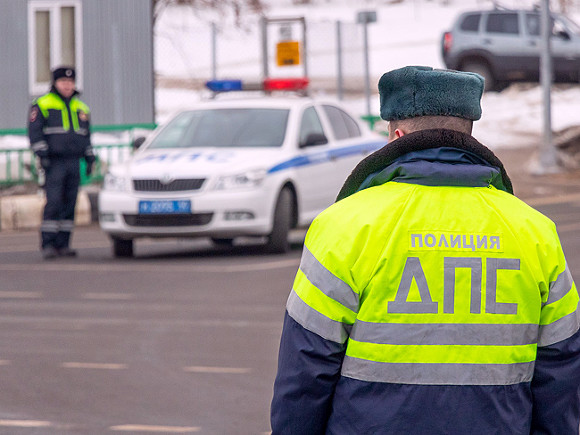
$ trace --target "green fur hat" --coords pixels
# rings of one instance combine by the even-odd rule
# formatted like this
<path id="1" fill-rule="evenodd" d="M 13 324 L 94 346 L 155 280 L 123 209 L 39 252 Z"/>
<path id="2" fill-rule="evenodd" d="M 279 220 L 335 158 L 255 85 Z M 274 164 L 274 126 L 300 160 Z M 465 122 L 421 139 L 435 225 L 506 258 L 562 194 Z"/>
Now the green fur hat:
<path id="1" fill-rule="evenodd" d="M 440 70 L 422 66 L 408 66 L 385 73 L 381 78 L 378 85 L 380 96 L 380 112 L 381 118 L 388 121 L 404 119 L 421 116 L 454 116 L 474 120 L 481 119 L 481 109 L 480 102 L 484 87 L 484 78 L 474 73 L 449 70 Z"/>

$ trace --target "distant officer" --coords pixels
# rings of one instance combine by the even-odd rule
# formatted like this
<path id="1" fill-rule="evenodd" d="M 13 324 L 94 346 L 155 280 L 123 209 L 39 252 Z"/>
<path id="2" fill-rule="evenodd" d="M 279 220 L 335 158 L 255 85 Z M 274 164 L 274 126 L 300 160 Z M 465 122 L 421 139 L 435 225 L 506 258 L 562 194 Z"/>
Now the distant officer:
<path id="1" fill-rule="evenodd" d="M 37 157 L 45 173 L 45 186 L 46 200 L 41 227 L 41 246 L 43 258 L 50 259 L 59 256 L 76 256 L 76 251 L 70 248 L 71 233 L 74 226 L 75 208 L 80 180 L 80 158 L 86 159 L 86 175 L 90 176 L 95 158 L 90 140 L 90 108 L 78 98 L 79 93 L 75 88 L 75 70 L 70 67 L 60 67 L 53 70 L 52 75 L 53 80 L 50 92 L 36 99 L 30 108 L 28 130 L 31 147 Z"/>
<path id="2" fill-rule="evenodd" d="M 480 101 L 484 84 L 481 75 L 421 67 L 408 67 L 385 73 L 379 81 L 381 117 L 389 122 L 389 144 L 362 160 L 346 181 L 336 203 L 317 216 L 306 236 L 301 263 L 286 308 L 271 414 L 273 435 L 360 434 L 419 435 L 571 435 L 580 433 L 580 297 L 567 263 L 553 222 L 514 196 L 510 180 L 499 158 L 471 136 L 473 121 L 481 117 Z"/>

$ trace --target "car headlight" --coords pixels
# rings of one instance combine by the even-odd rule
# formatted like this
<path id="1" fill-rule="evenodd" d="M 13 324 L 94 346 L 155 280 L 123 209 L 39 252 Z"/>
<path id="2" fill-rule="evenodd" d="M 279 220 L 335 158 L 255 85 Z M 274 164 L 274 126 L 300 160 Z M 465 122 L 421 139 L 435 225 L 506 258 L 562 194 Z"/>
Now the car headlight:
<path id="1" fill-rule="evenodd" d="M 219 177 L 214 188 L 217 190 L 225 190 L 241 188 L 250 188 L 259 186 L 266 176 L 268 172 L 264 169 L 259 169 L 255 170 L 251 170 L 232 175 Z"/>
<path id="2" fill-rule="evenodd" d="M 103 189 L 106 190 L 116 191 L 123 192 L 128 190 L 127 179 L 122 176 L 115 175 L 109 172 L 105 175 L 103 183 Z"/>

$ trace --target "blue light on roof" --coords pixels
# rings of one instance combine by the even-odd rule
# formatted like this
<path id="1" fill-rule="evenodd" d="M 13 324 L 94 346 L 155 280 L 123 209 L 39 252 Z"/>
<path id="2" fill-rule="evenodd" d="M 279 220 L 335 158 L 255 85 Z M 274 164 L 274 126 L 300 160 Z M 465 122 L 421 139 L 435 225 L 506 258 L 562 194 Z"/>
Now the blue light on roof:
<path id="1" fill-rule="evenodd" d="M 215 92 L 242 91 L 242 80 L 211 80 L 206 82 L 206 87 L 210 89 L 211 91 Z"/>

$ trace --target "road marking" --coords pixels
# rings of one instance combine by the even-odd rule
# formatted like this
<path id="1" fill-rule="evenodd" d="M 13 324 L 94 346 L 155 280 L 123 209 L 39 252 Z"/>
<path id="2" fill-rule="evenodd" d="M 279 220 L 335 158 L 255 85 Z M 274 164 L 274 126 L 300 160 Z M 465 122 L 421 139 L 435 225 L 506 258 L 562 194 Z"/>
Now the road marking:
<path id="1" fill-rule="evenodd" d="M 3 246 L 0 250 L 1 253 L 14 252 L 39 252 L 38 244 L 33 245 L 17 246 Z M 83 249 L 104 248 L 110 247 L 110 243 L 101 242 L 103 243 L 84 243 L 79 246 Z M 0 237 L 4 238 L 5 236 Z"/>
<path id="2" fill-rule="evenodd" d="M 133 295 L 128 294 L 112 293 L 85 293 L 81 298 L 92 300 L 128 300 L 133 299 Z"/>
<path id="3" fill-rule="evenodd" d="M 189 367 L 184 367 L 183 370 L 187 372 L 201 373 L 220 374 L 245 374 L 251 372 L 250 368 L 221 367 L 203 366 L 191 366 Z"/>
<path id="4" fill-rule="evenodd" d="M 92 363 L 70 362 L 61 363 L 61 367 L 66 368 L 92 369 L 115 370 L 122 370 L 127 368 L 126 364 L 101 363 Z"/>
<path id="5" fill-rule="evenodd" d="M 33 428 L 50 427 L 54 424 L 48 421 L 24 420 L 0 420 L 0 427 L 14 427 L 29 428 Z"/>
<path id="6" fill-rule="evenodd" d="M 580 223 L 571 223 L 567 224 L 559 225 L 556 226 L 557 230 L 559 233 L 566 232 L 571 232 L 575 231 L 580 230 Z"/>
<path id="7" fill-rule="evenodd" d="M 166 426 L 143 425 L 131 424 L 126 424 L 124 425 L 113 426 L 108 429 L 114 431 L 139 432 L 148 432 L 171 433 L 189 433 L 198 432 L 202 429 L 199 427 L 188 427 Z"/>
<path id="8" fill-rule="evenodd" d="M 11 364 L 12 363 L 8 360 L 0 360 L 0 366 L 6 366 Z"/>
<path id="9" fill-rule="evenodd" d="M 533 206 L 546 205 L 579 201 L 580 201 L 580 194 L 564 194 L 566 195 L 552 196 L 545 196 L 526 199 L 524 200 L 528 205 Z"/>
<path id="10" fill-rule="evenodd" d="M 18 291 L 0 291 L 0 298 L 10 299 L 29 299 L 42 298 L 42 295 L 43 296 L 41 292 L 23 291 L 22 292 Z"/>
<path id="11" fill-rule="evenodd" d="M 4 264 L 0 265 L 0 271 L 20 271 L 73 272 L 139 272 L 166 273 L 184 272 L 207 273 L 230 273 L 251 272 L 287 268 L 297 268 L 300 262 L 300 258 L 289 259 L 276 261 L 233 265 L 200 265 L 186 264 L 180 265 L 158 264 L 156 265 L 135 263 L 89 264 L 85 263 L 65 264 L 59 262 L 50 264 Z"/>

